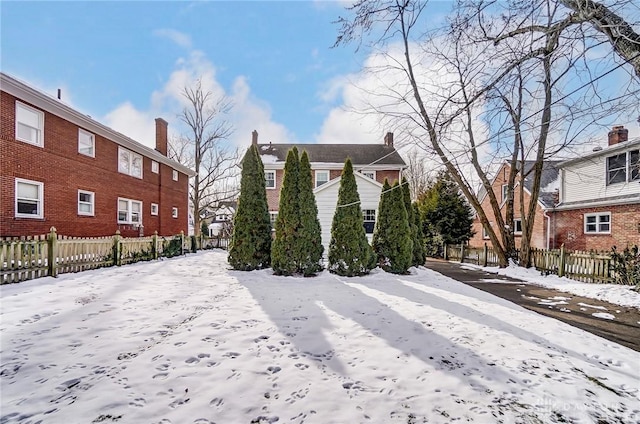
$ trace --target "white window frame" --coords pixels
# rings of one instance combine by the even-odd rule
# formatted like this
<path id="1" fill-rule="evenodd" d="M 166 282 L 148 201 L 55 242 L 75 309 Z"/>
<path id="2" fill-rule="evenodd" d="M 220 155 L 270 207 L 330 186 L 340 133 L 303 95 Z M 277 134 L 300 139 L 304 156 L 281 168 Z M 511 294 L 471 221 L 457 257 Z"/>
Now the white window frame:
<path id="1" fill-rule="evenodd" d="M 156 161 L 152 160 L 151 163 L 151 171 L 154 173 L 158 174 L 159 172 L 159 163 Z"/>
<path id="2" fill-rule="evenodd" d="M 143 166 L 144 160 L 142 155 L 138 154 L 126 149 L 119 147 L 118 150 L 118 172 L 131 176 L 135 178 L 142 179 L 143 177 Z M 139 175 L 135 174 L 133 165 L 136 159 L 140 160 Z M 123 167 L 124 162 L 122 161 L 123 155 L 126 155 L 127 168 Z"/>
<path id="3" fill-rule="evenodd" d="M 275 224 L 277 220 L 278 215 L 278 211 L 269 211 L 270 222 L 272 230 L 275 230 Z"/>
<path id="4" fill-rule="evenodd" d="M 30 180 L 19 178 L 15 178 L 15 189 L 14 193 L 15 207 L 15 217 L 19 218 L 23 218 L 42 219 L 44 216 L 44 183 L 42 182 Z M 31 202 L 35 201 L 38 206 L 37 210 L 38 214 L 32 214 L 22 213 L 18 212 L 19 208 L 18 207 L 19 200 L 18 193 L 18 188 L 19 184 L 27 184 L 37 186 L 38 190 L 38 195 L 37 199 L 27 198 L 21 199 Z"/>
<path id="5" fill-rule="evenodd" d="M 363 219 L 363 225 L 367 223 L 373 223 L 373 227 L 371 232 L 366 231 L 366 233 L 367 234 L 371 234 L 375 231 L 376 213 L 376 209 L 362 209 Z M 373 216 L 373 219 L 368 219 L 366 218 L 371 218 L 371 212 Z M 366 230 L 366 226 L 365 225 L 365 230 Z"/>
<path id="6" fill-rule="evenodd" d="M 78 153 L 90 157 L 95 158 L 95 135 L 79 127 L 78 134 Z M 82 151 L 83 146 L 82 145 L 83 141 L 89 141 L 90 143 L 90 153 L 86 153 Z M 85 149 L 86 151 L 86 146 Z M 84 140 L 83 139 L 84 136 Z"/>
<path id="7" fill-rule="evenodd" d="M 157 203 L 151 203 L 150 212 L 151 215 L 153 216 L 157 216 L 158 214 L 159 208 Z"/>
<path id="8" fill-rule="evenodd" d="M 178 171 L 176 170 L 172 170 L 172 177 L 173 181 L 178 181 Z"/>
<path id="9" fill-rule="evenodd" d="M 590 213 L 584 214 L 584 234 L 588 235 L 595 234 L 611 234 L 612 219 L 611 218 L 611 212 L 602 212 L 598 213 Z M 595 225 L 595 231 L 589 231 L 589 226 L 592 226 Z M 606 230 L 602 230 L 602 226 L 606 225 L 609 228 Z M 595 222 L 588 222 L 590 218 L 595 218 Z M 607 219 L 603 221 L 601 218 L 605 217 L 606 215 Z"/>
<path id="10" fill-rule="evenodd" d="M 43 147 L 44 118 L 44 112 L 16 100 L 15 115 L 15 136 L 17 140 L 31 144 L 36 146 Z M 37 116 L 37 127 L 34 127 L 19 120 L 19 110 L 21 109 L 28 113 L 35 113 Z M 36 138 L 35 140 L 19 137 L 19 130 L 20 124 L 21 124 L 36 131 Z"/>
<path id="11" fill-rule="evenodd" d="M 489 235 L 484 225 L 482 225 L 482 233 L 483 239 L 490 239 Z M 493 222 L 490 222 L 489 225 L 492 226 L 493 226 Z"/>
<path id="12" fill-rule="evenodd" d="M 85 216 L 94 216 L 95 206 L 95 193 L 90 191 L 78 189 L 78 215 Z M 90 202 L 82 201 L 80 197 L 82 193 L 90 196 Z M 90 205 L 90 211 L 81 211 L 81 205 Z"/>
<path id="13" fill-rule="evenodd" d="M 509 186 L 508 184 L 502 184 L 501 187 L 501 201 L 502 203 L 506 202 L 508 196 Z"/>
<path id="14" fill-rule="evenodd" d="M 376 180 L 376 171 L 373 171 L 370 170 L 366 171 L 360 171 L 362 175 L 372 179 L 372 180 Z"/>
<path id="15" fill-rule="evenodd" d="M 521 235 L 522 233 L 522 220 L 521 218 L 517 218 L 513 220 L 513 227 L 514 235 Z M 518 224 L 519 223 L 520 228 L 518 231 Z"/>
<path id="16" fill-rule="evenodd" d="M 265 183 L 266 189 L 275 189 L 276 187 L 276 171 L 274 170 L 266 170 L 264 171 L 265 177 Z M 271 180 L 273 181 L 273 185 L 271 186 L 267 185 L 267 181 L 269 181 Z M 267 177 L 268 174 L 273 176 L 274 177 L 270 179 L 268 178 Z"/>
<path id="17" fill-rule="evenodd" d="M 172 218 L 178 218 L 178 208 L 176 207 L 172 207 Z"/>
<path id="18" fill-rule="evenodd" d="M 316 170 L 315 173 L 315 186 L 316 188 L 320 186 L 329 182 L 330 176 L 330 172 L 327 170 Z M 325 176 L 327 178 L 324 180 L 320 180 L 319 177 L 321 176 Z"/>
<path id="19" fill-rule="evenodd" d="M 142 225 L 143 209 L 143 202 L 139 200 L 124 198 L 119 197 L 117 201 L 117 220 L 118 224 L 127 224 Z M 139 204 L 139 211 L 138 213 L 139 217 L 138 221 L 133 221 L 133 204 Z M 127 202 L 127 210 L 120 209 L 120 202 Z M 120 211 L 125 211 L 127 215 L 125 220 L 120 219 Z"/>

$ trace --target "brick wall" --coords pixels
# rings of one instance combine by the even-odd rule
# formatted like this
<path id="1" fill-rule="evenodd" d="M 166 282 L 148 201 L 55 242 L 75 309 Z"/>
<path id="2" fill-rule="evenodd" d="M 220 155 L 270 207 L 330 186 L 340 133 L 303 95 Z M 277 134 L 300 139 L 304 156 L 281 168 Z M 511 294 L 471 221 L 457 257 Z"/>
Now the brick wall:
<path id="1" fill-rule="evenodd" d="M 187 229 L 188 218 L 187 209 L 188 176 L 179 172 L 179 181 L 172 181 L 172 168 L 160 163 L 160 174 L 151 173 L 151 158 L 143 157 L 143 180 L 117 172 L 118 144 L 95 134 L 95 159 L 78 153 L 78 126 L 46 111 L 44 119 L 44 148 L 15 140 L 15 98 L 2 91 L 0 100 L 1 104 L 0 156 L 2 161 L 0 168 L 0 236 L 14 236 L 46 234 L 52 225 L 57 228 L 58 234 L 72 236 L 94 236 L 113 235 L 117 229 L 125 236 L 138 236 L 139 230 L 130 225 L 117 225 L 117 197 L 143 201 L 142 220 L 145 236 L 157 231 L 162 235 L 176 234 Z M 15 178 L 22 178 L 44 183 L 44 219 L 15 218 Z M 78 216 L 78 189 L 94 192 L 94 216 Z M 151 216 L 151 203 L 160 204 L 159 216 Z M 171 217 L 172 207 L 179 207 L 178 219 Z"/>
<path id="2" fill-rule="evenodd" d="M 566 249 L 575 250 L 587 250 L 609 251 L 614 245 L 621 249 L 629 245 L 640 244 L 640 204 L 579 209 L 581 210 L 555 211 L 552 223 L 552 232 L 555 236 L 555 243 L 558 247 L 564 243 Z M 611 234 L 586 234 L 584 230 L 584 215 L 591 213 L 604 213 L 608 211 L 611 215 Z"/>

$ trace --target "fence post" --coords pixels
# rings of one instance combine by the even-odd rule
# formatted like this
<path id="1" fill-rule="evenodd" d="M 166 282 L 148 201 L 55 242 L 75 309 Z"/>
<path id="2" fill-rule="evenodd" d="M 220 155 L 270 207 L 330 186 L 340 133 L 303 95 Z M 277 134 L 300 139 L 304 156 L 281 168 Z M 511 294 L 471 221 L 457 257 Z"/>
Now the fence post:
<path id="1" fill-rule="evenodd" d="M 563 277 L 565 273 L 565 252 L 564 243 L 563 243 L 560 248 L 560 252 L 558 270 L 558 275 L 559 277 Z"/>
<path id="2" fill-rule="evenodd" d="M 158 259 L 158 234 L 157 229 L 154 233 L 154 234 L 152 237 L 152 244 L 153 242 L 152 251 L 152 256 L 154 260 Z"/>
<path id="3" fill-rule="evenodd" d="M 114 236 L 114 242 L 113 240 L 114 246 L 113 245 L 114 259 L 114 265 L 116 266 L 120 266 L 121 264 L 121 247 L 120 238 L 121 240 L 120 232 L 121 231 L 117 230 Z"/>
<path id="4" fill-rule="evenodd" d="M 484 243 L 483 254 L 483 266 L 486 267 L 487 267 L 488 261 L 488 247 L 486 242 Z"/>
<path id="5" fill-rule="evenodd" d="M 57 266 L 57 239 L 56 228 L 52 226 L 49 233 L 47 242 L 48 246 L 48 275 L 54 277 L 58 277 Z"/>
<path id="6" fill-rule="evenodd" d="M 185 254 L 184 243 L 185 239 L 184 236 L 184 232 L 182 229 L 180 233 L 181 243 L 181 255 L 183 255 Z"/>
<path id="7" fill-rule="evenodd" d="M 445 242 L 444 247 L 444 260 L 447 261 L 448 261 L 448 246 Z"/>
<path id="8" fill-rule="evenodd" d="M 461 243 L 461 247 L 460 251 L 461 253 L 460 258 L 460 262 L 463 263 L 464 261 L 464 257 L 465 253 L 464 250 L 464 243 Z"/>

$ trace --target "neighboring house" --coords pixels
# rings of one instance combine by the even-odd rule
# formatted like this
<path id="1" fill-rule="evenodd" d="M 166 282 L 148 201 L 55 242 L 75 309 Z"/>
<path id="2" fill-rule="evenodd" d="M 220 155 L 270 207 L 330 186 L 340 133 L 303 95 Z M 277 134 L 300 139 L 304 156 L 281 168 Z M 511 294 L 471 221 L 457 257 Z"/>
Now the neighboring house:
<path id="1" fill-rule="evenodd" d="M 219 203 L 219 205 L 207 213 L 205 217 L 203 217 L 203 221 L 207 223 L 208 227 L 208 233 L 209 237 L 230 236 L 230 231 L 232 227 L 233 218 L 237 208 L 237 201 L 224 201 Z"/>
<path id="2" fill-rule="evenodd" d="M 553 209 L 558 185 L 558 166 L 561 161 L 544 161 L 541 178 L 539 198 L 535 210 L 535 218 L 531 241 L 533 247 L 546 249 L 553 247 L 549 245 L 551 227 L 548 216 L 549 211 Z M 501 214 L 504 220 L 506 213 L 505 206 L 508 192 L 507 190 L 510 167 L 509 163 L 504 163 L 499 170 L 492 183 L 492 188 L 501 206 Z M 504 225 L 510 225 L 513 230 L 516 241 L 516 247 L 519 246 L 522 233 L 522 220 L 520 212 L 520 187 L 519 183 L 520 175 L 517 175 L 514 190 L 514 221 Z M 491 245 L 488 235 L 476 214 L 473 223 L 474 236 L 469 240 L 469 245 L 473 247 L 482 247 L 485 243 Z M 535 165 L 535 161 L 524 161 L 524 168 L 526 176 L 524 182 L 524 203 L 527 210 L 530 202 L 533 183 L 532 167 Z M 496 220 L 492 210 L 488 196 L 485 190 L 480 190 L 479 199 L 491 225 L 496 225 Z"/>
<path id="3" fill-rule="evenodd" d="M 592 153 L 561 163 L 559 202 L 553 213 L 552 232 L 555 236 L 554 245 L 558 247 L 563 244 L 569 250 L 610 250 L 614 245 L 621 249 L 629 245 L 640 244 L 640 137 L 628 141 L 628 130 L 619 126 L 613 128 L 608 137 L 608 146 L 603 149 L 597 149 Z"/>
<path id="4" fill-rule="evenodd" d="M 113 235 L 118 230 L 125 236 L 151 235 L 156 231 L 161 235 L 171 235 L 188 231 L 188 178 L 194 175 L 193 170 L 167 158 L 167 122 L 160 118 L 156 118 L 156 150 L 149 148 L 101 124 L 90 117 L 8 75 L 0 73 L 1 103 L 0 132 L 0 237 L 37 235 L 48 233 L 51 227 L 56 227 L 58 234 L 81 237 Z"/>
<path id="5" fill-rule="evenodd" d="M 570 160 L 545 162 L 541 182 L 541 191 L 538 202 L 531 245 L 538 248 L 556 249 L 563 245 L 566 249 L 608 251 L 614 246 L 621 248 L 640 243 L 640 137 L 628 141 L 628 129 L 617 126 L 609 134 L 607 148 L 597 148 L 591 153 Z M 493 182 L 492 187 L 502 204 L 504 217 L 504 200 L 506 196 L 506 182 L 509 166 L 504 164 Z M 469 243 L 474 248 L 490 242 L 476 215 L 473 227 L 476 233 Z M 516 189 L 513 226 L 517 247 L 521 229 L 518 190 Z M 483 208 L 488 215 L 491 222 L 495 223 L 487 195 L 481 196 Z M 532 178 L 525 180 L 525 202 L 529 200 Z M 532 162 L 525 162 L 525 169 L 530 169 Z"/>
<path id="6" fill-rule="evenodd" d="M 369 241 L 372 237 L 383 183 L 386 177 L 390 183 L 401 179 L 406 164 L 393 146 L 393 133 L 387 133 L 382 144 L 258 144 L 258 134 L 254 130 L 252 142 L 257 145 L 264 165 L 269 211 L 274 224 L 279 208 L 279 195 L 283 179 L 285 162 L 288 151 L 295 146 L 301 155 L 303 151 L 307 152 L 311 164 L 314 189 L 322 232 L 322 242 L 325 247 L 325 256 L 328 250 L 332 221 L 336 208 L 341 175 L 345 160 L 349 157 L 352 162 L 364 217 L 364 224 Z"/>

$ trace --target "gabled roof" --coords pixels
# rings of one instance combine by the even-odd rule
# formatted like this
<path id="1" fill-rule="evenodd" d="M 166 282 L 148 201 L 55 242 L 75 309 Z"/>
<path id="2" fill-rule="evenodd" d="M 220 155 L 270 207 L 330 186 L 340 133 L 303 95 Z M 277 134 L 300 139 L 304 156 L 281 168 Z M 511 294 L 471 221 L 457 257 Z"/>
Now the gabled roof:
<path id="1" fill-rule="evenodd" d="M 598 150 L 582 155 L 578 157 L 561 162 L 560 166 L 563 167 L 579 162 L 592 160 L 597 157 L 606 155 L 610 155 L 618 151 L 622 151 L 631 148 L 636 148 L 640 147 L 640 137 L 636 137 L 627 141 L 608 146 L 600 150 Z"/>
<path id="2" fill-rule="evenodd" d="M 339 184 L 342 178 L 341 176 L 317 187 L 313 190 L 314 194 L 325 190 L 332 186 Z M 354 176 L 356 180 L 360 179 L 365 182 L 373 185 L 378 187 L 382 190 L 383 185 L 376 181 L 366 176 L 365 176 L 358 172 L 354 172 Z"/>
<path id="3" fill-rule="evenodd" d="M 273 156 L 276 162 L 285 162 L 288 151 L 295 146 L 301 154 L 303 150 L 308 152 L 310 162 L 315 163 L 333 163 L 343 165 L 346 159 L 349 157 L 354 165 L 389 165 L 393 167 L 402 167 L 407 166 L 394 147 L 381 144 L 270 144 L 258 144 L 258 150 L 261 156 Z"/>
<path id="4" fill-rule="evenodd" d="M 559 177 L 559 166 L 563 161 L 552 161 L 548 160 L 543 162 L 543 167 L 541 177 L 539 197 L 538 202 L 545 208 L 551 208 L 554 206 L 556 185 Z M 525 189 L 530 194 L 533 186 L 533 177 L 532 170 L 536 162 L 532 160 L 524 161 L 524 171 L 526 175 L 524 182 Z M 478 198 L 482 204 L 487 194 L 485 188 L 481 187 L 478 192 Z M 505 166 L 510 167 L 509 163 L 506 161 L 500 169 Z M 499 174 L 499 171 L 492 181 L 492 185 Z M 516 176 L 516 184 L 520 181 Z M 521 165 L 518 162 L 518 167 Z"/>

